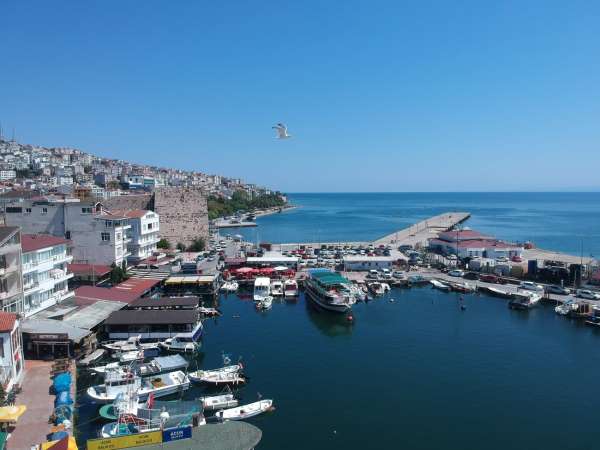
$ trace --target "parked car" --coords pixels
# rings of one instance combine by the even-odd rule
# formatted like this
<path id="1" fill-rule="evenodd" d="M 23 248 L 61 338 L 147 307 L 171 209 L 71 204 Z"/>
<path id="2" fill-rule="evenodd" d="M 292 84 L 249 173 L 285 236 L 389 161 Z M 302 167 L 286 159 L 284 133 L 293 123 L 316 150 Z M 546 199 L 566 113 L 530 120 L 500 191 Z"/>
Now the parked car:
<path id="1" fill-rule="evenodd" d="M 478 274 L 475 272 L 468 272 L 464 274 L 463 278 L 470 280 L 475 280 L 479 279 L 479 274 Z"/>
<path id="2" fill-rule="evenodd" d="M 399 278 L 399 279 L 404 277 L 404 275 L 405 275 L 403 271 L 395 271 L 394 270 L 393 275 L 395 278 Z"/>
<path id="3" fill-rule="evenodd" d="M 532 291 L 540 292 L 544 292 L 544 288 L 543 286 L 530 281 L 524 281 L 520 283 L 519 288 Z"/>
<path id="4" fill-rule="evenodd" d="M 520 256 L 516 255 L 511 258 L 513 262 L 523 262 L 523 258 Z"/>
<path id="5" fill-rule="evenodd" d="M 482 274 L 479 276 L 479 280 L 485 282 L 492 283 L 496 283 L 498 282 L 498 278 L 496 275 L 488 274 Z"/>
<path id="6" fill-rule="evenodd" d="M 461 270 L 452 270 L 448 272 L 448 275 L 454 277 L 463 277 L 465 274 L 465 272 Z"/>
<path id="7" fill-rule="evenodd" d="M 456 255 L 455 254 L 451 254 L 447 256 L 447 259 L 452 260 L 456 260 L 458 259 Z"/>
<path id="8" fill-rule="evenodd" d="M 559 285 L 548 285 L 550 286 L 546 286 L 546 292 L 555 294 L 564 295 L 569 295 L 572 291 L 568 288 L 563 287 Z"/>
<path id="9" fill-rule="evenodd" d="M 600 293 L 598 292 L 586 289 L 578 289 L 576 292 L 577 297 L 593 300 L 600 300 Z"/>
<path id="10" fill-rule="evenodd" d="M 499 257 L 497 257 L 496 260 L 498 262 L 507 262 L 510 260 L 507 257 L 503 256 Z"/>

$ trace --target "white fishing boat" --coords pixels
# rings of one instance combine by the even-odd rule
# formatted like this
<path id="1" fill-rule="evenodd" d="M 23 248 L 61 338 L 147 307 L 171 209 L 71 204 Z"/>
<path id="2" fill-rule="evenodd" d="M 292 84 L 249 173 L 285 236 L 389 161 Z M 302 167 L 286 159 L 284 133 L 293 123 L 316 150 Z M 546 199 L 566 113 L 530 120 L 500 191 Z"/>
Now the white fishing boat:
<path id="1" fill-rule="evenodd" d="M 192 353 L 198 350 L 203 331 L 203 327 L 202 322 L 198 322 L 194 329 L 190 332 L 176 334 L 174 337 L 166 339 L 166 340 L 160 343 L 160 346 L 168 351 L 184 353 Z"/>
<path id="2" fill-rule="evenodd" d="M 231 384 L 242 384 L 246 381 L 244 376 L 240 374 L 239 370 L 235 371 L 224 371 L 223 369 L 211 370 L 200 370 L 188 374 L 189 379 L 194 382 L 200 382 L 218 385 Z"/>
<path id="3" fill-rule="evenodd" d="M 239 288 L 239 284 L 235 281 L 228 281 L 222 284 L 220 288 L 221 291 L 230 292 L 234 292 L 238 290 Z"/>
<path id="4" fill-rule="evenodd" d="M 254 290 L 253 297 L 254 301 L 259 302 L 263 300 L 270 295 L 270 279 L 267 277 L 256 277 L 254 284 Z"/>
<path id="5" fill-rule="evenodd" d="M 112 352 L 127 352 L 137 350 L 143 350 L 158 349 L 158 344 L 153 342 L 149 343 L 141 343 L 141 335 L 136 336 L 132 336 L 125 340 L 115 341 L 102 344 L 105 348 Z"/>
<path id="6" fill-rule="evenodd" d="M 509 308 L 514 309 L 530 309 L 534 307 L 541 299 L 542 295 L 537 293 L 533 291 L 520 291 L 512 294 L 512 298 L 508 304 Z"/>
<path id="7" fill-rule="evenodd" d="M 220 316 L 222 314 L 221 313 L 218 309 L 214 308 L 206 307 L 199 307 L 197 312 L 203 316 L 208 317 Z"/>
<path id="8" fill-rule="evenodd" d="M 106 350 L 104 349 L 96 349 L 95 351 L 81 359 L 77 363 L 78 366 L 88 366 L 101 358 L 106 354 Z"/>
<path id="9" fill-rule="evenodd" d="M 257 309 L 266 310 L 270 309 L 272 306 L 273 297 L 269 296 L 256 303 L 256 305 Z"/>
<path id="10" fill-rule="evenodd" d="M 202 397 L 199 399 L 201 402 L 204 410 L 207 411 L 220 409 L 237 407 L 239 403 L 233 394 L 222 394 L 222 395 Z"/>
<path id="11" fill-rule="evenodd" d="M 433 288 L 438 289 L 444 291 L 448 291 L 450 290 L 450 286 L 435 279 L 431 279 L 430 282 L 431 283 Z"/>
<path id="12" fill-rule="evenodd" d="M 253 403 L 219 411 L 214 416 L 220 420 L 241 420 L 256 416 L 272 409 L 273 405 L 273 400 L 265 399 Z"/>
<path id="13" fill-rule="evenodd" d="M 120 393 L 127 394 L 128 392 L 135 391 L 141 401 L 145 400 L 151 392 L 156 398 L 165 396 L 189 389 L 190 381 L 183 371 L 176 371 L 157 375 L 147 378 L 143 378 L 127 368 L 122 368 L 112 369 L 105 373 L 105 380 L 103 384 L 89 387 L 86 393 L 90 398 L 98 403 L 106 403 L 113 402 Z"/>
<path id="14" fill-rule="evenodd" d="M 271 283 L 270 290 L 271 296 L 283 296 L 284 294 L 282 281 L 278 280 L 273 280 Z"/>
<path id="15" fill-rule="evenodd" d="M 284 282 L 284 296 L 287 297 L 293 297 L 298 295 L 298 284 L 295 279 L 286 279 Z"/>
<path id="16" fill-rule="evenodd" d="M 555 312 L 560 315 L 569 315 L 570 311 L 575 311 L 579 308 L 578 307 L 577 303 L 575 302 L 571 299 L 572 300 L 568 300 L 561 304 L 556 306 L 555 308 Z"/>
<path id="17" fill-rule="evenodd" d="M 131 371 L 132 370 L 143 377 L 147 376 L 151 376 L 156 374 L 178 370 L 183 370 L 188 367 L 189 363 L 186 359 L 179 355 L 169 355 L 171 356 L 157 357 L 146 363 L 138 363 L 130 364 Z M 98 366 L 91 369 L 94 373 L 104 375 L 107 370 L 116 369 L 123 364 L 117 362 L 113 362 L 102 366 Z"/>
<path id="18" fill-rule="evenodd" d="M 140 361 L 146 358 L 146 353 L 142 350 L 135 350 L 137 351 L 118 352 L 113 355 L 114 358 L 117 358 L 119 363 L 125 364 L 130 363 L 134 361 Z"/>

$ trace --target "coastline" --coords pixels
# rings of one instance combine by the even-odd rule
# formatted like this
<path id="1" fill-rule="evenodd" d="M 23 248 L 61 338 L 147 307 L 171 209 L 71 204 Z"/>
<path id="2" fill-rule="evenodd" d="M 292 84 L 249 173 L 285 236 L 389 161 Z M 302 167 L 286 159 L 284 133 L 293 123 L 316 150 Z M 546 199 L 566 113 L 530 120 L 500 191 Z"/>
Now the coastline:
<path id="1" fill-rule="evenodd" d="M 260 217 L 264 217 L 270 215 L 278 213 L 281 209 L 281 213 L 298 208 L 300 206 L 296 205 L 285 205 L 281 207 L 277 207 L 269 208 L 265 210 L 261 210 L 261 212 L 253 212 L 256 218 Z"/>

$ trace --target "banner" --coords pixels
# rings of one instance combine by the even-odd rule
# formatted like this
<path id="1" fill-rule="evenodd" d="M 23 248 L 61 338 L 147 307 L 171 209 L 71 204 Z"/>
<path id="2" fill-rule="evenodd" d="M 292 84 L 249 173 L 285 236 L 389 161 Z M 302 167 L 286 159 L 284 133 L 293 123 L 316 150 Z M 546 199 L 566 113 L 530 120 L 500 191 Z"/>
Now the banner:
<path id="1" fill-rule="evenodd" d="M 162 431 L 155 431 L 153 432 L 141 433 L 132 435 L 101 439 L 92 439 L 87 441 L 87 450 L 115 450 L 134 447 L 144 445 L 162 443 Z"/>
<path id="2" fill-rule="evenodd" d="M 168 442 L 178 440 L 192 438 L 192 426 L 185 426 L 187 427 L 174 428 L 168 429 L 163 431 L 162 436 L 162 442 Z"/>

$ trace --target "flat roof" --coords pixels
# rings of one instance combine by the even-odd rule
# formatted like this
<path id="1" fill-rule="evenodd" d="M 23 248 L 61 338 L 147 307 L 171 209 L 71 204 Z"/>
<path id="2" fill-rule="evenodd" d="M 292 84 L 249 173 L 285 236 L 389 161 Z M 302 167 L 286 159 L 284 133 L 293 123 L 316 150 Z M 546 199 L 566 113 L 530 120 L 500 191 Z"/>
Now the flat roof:
<path id="1" fill-rule="evenodd" d="M 108 288 L 93 286 L 81 286 L 75 290 L 75 296 L 84 300 L 96 300 L 119 301 L 130 303 L 144 295 L 157 285 L 161 283 L 161 280 L 132 277 L 127 280 L 115 286 Z"/>
<path id="2" fill-rule="evenodd" d="M 396 260 L 396 258 L 392 256 L 378 256 L 356 255 L 347 255 L 343 257 L 343 262 L 374 262 L 378 261 L 383 262 L 392 262 Z"/>
<path id="3" fill-rule="evenodd" d="M 90 330 L 97 326 L 107 319 L 113 312 L 121 309 L 127 305 L 126 303 L 114 301 L 99 301 L 90 305 L 86 306 L 67 316 L 62 320 L 63 322 L 83 329 Z"/>
<path id="4" fill-rule="evenodd" d="M 129 304 L 129 307 L 132 308 L 173 307 L 181 306 L 184 307 L 193 307 L 198 306 L 199 302 L 199 298 L 195 296 L 188 296 L 186 297 L 162 297 L 157 299 L 151 298 L 141 298 L 136 300 Z"/>
<path id="5" fill-rule="evenodd" d="M 46 234 L 21 234 L 21 242 L 22 252 L 26 253 L 30 252 L 60 245 L 67 245 L 70 241 L 66 240 L 66 239 Z"/>
<path id="6" fill-rule="evenodd" d="M 175 324 L 187 324 L 196 322 L 196 315 L 187 310 L 120 310 L 112 313 L 105 322 L 106 325 L 132 325 Z"/>
<path id="7" fill-rule="evenodd" d="M 298 262 L 299 258 L 297 257 L 292 257 L 280 255 L 272 255 L 274 256 L 268 255 L 270 256 L 256 257 L 248 257 L 246 260 L 247 263 L 268 263 L 289 262 L 294 263 Z"/>
<path id="8" fill-rule="evenodd" d="M 59 320 L 45 319 L 27 318 L 21 325 L 21 329 L 23 333 L 33 334 L 67 334 L 69 339 L 77 343 L 87 336 L 91 334 L 89 330 L 77 327 Z"/>
<path id="9" fill-rule="evenodd" d="M 183 276 L 173 276 L 166 279 L 165 282 L 166 285 L 185 284 L 212 284 L 217 276 L 215 275 L 200 275 L 202 276 L 194 275 L 187 275 Z"/>
<path id="10" fill-rule="evenodd" d="M 67 265 L 67 270 L 75 275 L 88 275 L 103 276 L 111 272 L 111 267 L 107 265 L 74 263 L 72 263 Z"/>

